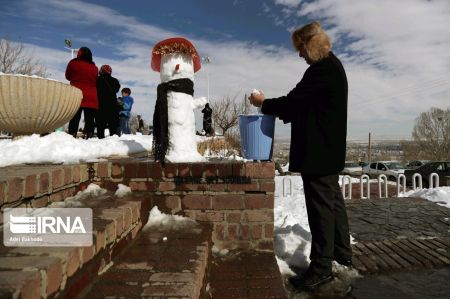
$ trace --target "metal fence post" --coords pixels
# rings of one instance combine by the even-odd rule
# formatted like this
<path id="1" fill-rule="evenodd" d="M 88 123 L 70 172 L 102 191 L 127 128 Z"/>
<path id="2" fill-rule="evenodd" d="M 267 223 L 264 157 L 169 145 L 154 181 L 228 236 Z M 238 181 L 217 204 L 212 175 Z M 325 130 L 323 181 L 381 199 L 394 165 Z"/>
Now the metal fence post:
<path id="1" fill-rule="evenodd" d="M 342 192 L 344 199 L 352 199 L 352 184 L 351 177 L 347 175 L 344 175 L 342 178 L 342 188 L 341 186 Z M 345 182 L 347 179 L 349 186 L 348 197 L 346 197 L 346 193 L 345 190 L 346 190 L 345 186 Z"/>
<path id="2" fill-rule="evenodd" d="M 386 175 L 382 174 L 381 173 L 378 177 L 378 188 L 379 198 L 384 198 L 388 198 L 388 188 L 387 183 L 388 181 Z M 381 183 L 383 179 L 384 181 L 385 196 L 383 197 L 382 194 L 382 192 Z"/>
<path id="3" fill-rule="evenodd" d="M 292 196 L 293 194 L 293 189 L 292 182 L 291 178 L 285 177 L 283 179 L 283 197 Z M 290 183 L 289 184 L 289 193 L 286 192 L 286 182 Z"/>
<path id="4" fill-rule="evenodd" d="M 401 188 L 401 184 L 403 180 L 403 193 L 407 192 L 406 191 L 406 176 L 403 174 L 399 174 L 397 178 L 397 197 L 399 196 Z"/>
<path id="5" fill-rule="evenodd" d="M 370 177 L 366 174 L 365 174 L 360 177 L 360 198 L 363 199 L 370 199 Z M 364 196 L 364 179 L 366 179 L 367 192 L 367 196 Z"/>
<path id="6" fill-rule="evenodd" d="M 412 177 L 413 190 L 421 189 L 423 188 L 422 185 L 422 178 L 421 174 L 417 173 L 414 173 Z M 419 186 L 419 188 L 417 188 L 416 183 L 416 178 L 418 178 Z"/>
<path id="7" fill-rule="evenodd" d="M 431 173 L 429 177 L 429 186 L 430 190 L 432 188 L 439 187 L 439 177 L 437 173 Z M 433 180 L 434 178 L 436 182 L 436 186 L 434 186 L 434 180 Z"/>

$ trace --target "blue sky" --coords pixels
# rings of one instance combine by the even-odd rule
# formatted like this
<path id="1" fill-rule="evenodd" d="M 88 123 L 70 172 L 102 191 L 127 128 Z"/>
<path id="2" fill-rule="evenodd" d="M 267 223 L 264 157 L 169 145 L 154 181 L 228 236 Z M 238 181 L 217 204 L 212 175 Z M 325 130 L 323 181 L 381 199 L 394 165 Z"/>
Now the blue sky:
<path id="1" fill-rule="evenodd" d="M 450 66 L 450 40 L 442 36 L 450 36 L 450 2 L 443 0 L 376 1 L 364 0 L 326 0 L 306 1 L 302 0 L 230 1 L 159 1 L 60 1 L 50 0 L 10 1 L 0 0 L 0 37 L 22 43 L 47 66 L 50 77 L 64 81 L 64 70 L 70 57 L 69 52 L 64 49 L 64 39 L 71 38 L 75 47 L 86 46 L 92 49 L 96 65 L 110 64 L 116 77 L 125 85 L 131 87 L 136 101 L 135 111 L 143 115 L 147 121 L 151 121 L 156 95 L 156 87 L 159 83 L 159 74 L 151 71 L 149 67 L 152 46 L 160 40 L 175 36 L 185 36 L 193 42 L 201 56 L 210 56 L 212 63 L 196 73 L 195 96 L 207 96 L 207 72 L 210 79 L 211 102 L 229 95 L 242 101 L 243 96 L 254 88 L 262 89 L 268 97 L 284 95 L 299 81 L 307 66 L 291 48 L 290 32 L 293 28 L 314 20 L 319 20 L 333 40 L 333 50 L 343 62 L 349 78 L 349 109 L 348 132 L 349 139 L 365 139 L 369 131 L 377 138 L 409 138 L 416 116 L 433 106 L 444 108 L 449 106 L 450 85 L 448 73 Z M 277 136 L 289 136 L 289 126 L 278 123 Z"/>

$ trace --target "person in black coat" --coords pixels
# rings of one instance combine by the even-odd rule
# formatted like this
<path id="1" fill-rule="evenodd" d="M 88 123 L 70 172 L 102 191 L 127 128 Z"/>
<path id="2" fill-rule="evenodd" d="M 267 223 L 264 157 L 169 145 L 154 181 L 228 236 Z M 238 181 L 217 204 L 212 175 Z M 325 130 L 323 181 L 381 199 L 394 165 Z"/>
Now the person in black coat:
<path id="1" fill-rule="evenodd" d="M 346 151 L 347 111 L 347 103 L 348 85 L 345 71 L 339 59 L 332 53 L 330 40 L 317 21 L 306 25 L 293 32 L 292 37 L 293 44 L 300 56 L 310 65 L 300 82 L 285 96 L 266 100 L 262 92 L 250 96 L 251 103 L 258 107 L 262 106 L 262 113 L 277 116 L 286 123 L 291 123 L 291 138 L 289 171 L 301 172 L 312 239 L 309 268 L 302 277 L 295 277 L 290 280 L 294 286 L 310 290 L 321 284 L 332 280 L 332 260 L 347 266 L 352 266 L 352 254 L 350 245 L 349 226 L 343 197 L 338 182 L 339 178 L 338 174 L 344 167 Z"/>
<path id="2" fill-rule="evenodd" d="M 117 134 L 119 123 L 119 113 L 120 107 L 118 107 L 116 94 L 120 89 L 120 84 L 118 80 L 111 76 L 112 72 L 112 68 L 108 65 L 101 66 L 97 80 L 97 91 L 99 102 L 99 108 L 96 119 L 97 133 L 98 138 L 101 139 L 105 137 L 105 128 L 109 128 L 110 135 Z"/>
<path id="3" fill-rule="evenodd" d="M 212 108 L 210 108 L 209 103 L 206 103 L 204 107 L 201 112 L 203 113 L 203 129 L 205 132 L 207 136 L 209 136 L 213 135 L 212 122 Z"/>

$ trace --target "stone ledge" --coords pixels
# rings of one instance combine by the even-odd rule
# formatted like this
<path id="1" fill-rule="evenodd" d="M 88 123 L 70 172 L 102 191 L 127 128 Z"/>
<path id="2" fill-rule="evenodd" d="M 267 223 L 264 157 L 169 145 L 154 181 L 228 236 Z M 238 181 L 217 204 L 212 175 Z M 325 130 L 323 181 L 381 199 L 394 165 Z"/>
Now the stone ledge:
<path id="1" fill-rule="evenodd" d="M 5 247 L 1 244 L 0 251 L 0 294 L 20 298 L 72 298 L 76 297 L 88 284 L 92 280 L 108 267 L 112 259 L 121 253 L 136 236 L 148 218 L 148 198 L 136 196 L 130 196 L 124 199 L 118 199 L 106 195 L 101 198 L 88 198 L 82 201 L 84 207 L 89 207 L 93 209 L 94 238 L 92 247 Z M 15 279 L 2 279 L 11 276 Z M 30 289 L 28 285 L 36 286 Z"/>

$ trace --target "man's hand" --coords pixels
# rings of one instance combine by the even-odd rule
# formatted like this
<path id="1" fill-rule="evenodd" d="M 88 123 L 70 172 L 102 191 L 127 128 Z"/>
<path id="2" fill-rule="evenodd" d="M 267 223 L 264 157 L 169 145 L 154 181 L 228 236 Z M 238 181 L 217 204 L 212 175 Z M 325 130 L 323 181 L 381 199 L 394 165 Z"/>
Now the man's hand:
<path id="1" fill-rule="evenodd" d="M 257 107 L 261 107 L 263 102 L 265 99 L 264 93 L 261 91 L 257 91 L 259 92 L 252 92 L 249 98 L 251 104 Z"/>

